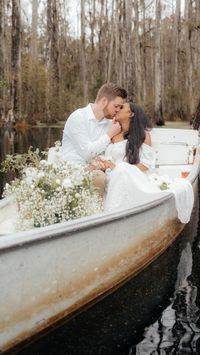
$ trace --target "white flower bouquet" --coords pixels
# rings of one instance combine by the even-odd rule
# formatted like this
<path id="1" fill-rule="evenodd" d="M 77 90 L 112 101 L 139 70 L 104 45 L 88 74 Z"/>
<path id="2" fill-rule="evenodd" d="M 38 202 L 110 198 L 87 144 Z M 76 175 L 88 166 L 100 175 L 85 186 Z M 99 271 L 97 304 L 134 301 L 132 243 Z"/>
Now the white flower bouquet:
<path id="1" fill-rule="evenodd" d="M 4 191 L 4 196 L 14 195 L 18 205 L 19 215 L 16 230 L 26 230 L 35 227 L 40 227 L 81 217 L 97 213 L 101 211 L 102 203 L 97 192 L 93 187 L 91 173 L 85 170 L 83 166 L 71 164 L 65 161 L 59 161 L 55 164 L 45 160 L 35 159 L 35 163 L 27 164 L 23 167 L 21 177 L 16 179 L 9 184 L 6 184 Z"/>

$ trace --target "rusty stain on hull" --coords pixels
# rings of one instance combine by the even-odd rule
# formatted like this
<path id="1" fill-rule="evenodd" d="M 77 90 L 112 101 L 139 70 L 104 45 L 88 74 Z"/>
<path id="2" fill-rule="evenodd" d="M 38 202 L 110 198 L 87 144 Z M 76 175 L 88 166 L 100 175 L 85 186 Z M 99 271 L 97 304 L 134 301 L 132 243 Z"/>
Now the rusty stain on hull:
<path id="1" fill-rule="evenodd" d="M 98 272 L 98 278 L 103 280 L 98 285 L 98 286 L 66 309 L 35 326 L 31 331 L 23 332 L 10 342 L 5 343 L 1 350 L 4 351 L 14 347 L 26 339 L 30 339 L 38 333 L 59 323 L 64 319 L 70 318 L 80 310 L 108 294 L 142 270 L 156 258 L 173 242 L 184 227 L 184 225 L 180 223 L 178 219 L 173 220 L 175 221 L 170 221 L 161 228 L 152 234 L 149 234 L 144 237 L 138 245 L 131 243 L 117 256 L 113 256 L 109 263 L 102 265 Z M 18 323 L 30 318 L 34 313 L 38 313 L 42 310 L 50 308 L 56 303 L 64 300 L 73 296 L 72 288 L 67 287 L 55 295 L 41 299 L 40 298 L 40 303 L 31 310 L 30 308 L 16 314 L 12 322 L 7 324 L 9 328 Z M 91 285 L 95 282 L 96 277 L 96 273 L 90 271 L 82 281 L 80 279 L 73 283 L 73 288 L 78 292 Z M 109 274 L 113 273 L 105 282 L 105 277 Z M 121 260 L 124 259 L 125 261 L 124 265 L 121 265 Z"/>

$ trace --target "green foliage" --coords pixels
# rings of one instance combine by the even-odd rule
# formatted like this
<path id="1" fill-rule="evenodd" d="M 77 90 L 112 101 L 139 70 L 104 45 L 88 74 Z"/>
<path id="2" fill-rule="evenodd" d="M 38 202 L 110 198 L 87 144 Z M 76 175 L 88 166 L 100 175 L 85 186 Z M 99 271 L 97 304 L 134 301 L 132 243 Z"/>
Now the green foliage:
<path id="1" fill-rule="evenodd" d="M 91 87 L 90 91 L 90 95 L 92 98 L 94 100 L 96 96 L 97 92 L 102 85 L 103 85 L 103 81 L 102 78 L 98 77 L 97 77 L 95 81 Z"/>
<path id="2" fill-rule="evenodd" d="M 187 119 L 187 118 L 189 111 L 189 107 L 188 96 L 183 87 L 181 88 L 175 88 L 171 86 L 166 86 L 165 91 L 165 103 L 166 101 L 165 109 L 169 120 L 182 120 Z"/>
<path id="3" fill-rule="evenodd" d="M 45 115 L 46 107 L 46 102 L 45 104 L 46 96 L 46 86 L 47 84 L 46 79 L 45 64 L 41 61 L 37 61 L 33 63 L 29 54 L 27 54 L 22 56 L 22 116 L 26 117 L 27 121 L 33 123 L 38 120 L 42 121 Z"/>
<path id="4" fill-rule="evenodd" d="M 143 100 L 138 100 L 137 96 L 135 99 L 135 102 L 141 106 L 143 108 L 150 120 L 153 120 L 154 110 L 154 94 L 152 90 L 150 91 L 148 91 L 147 94 L 146 100 L 142 101 Z"/>
<path id="5" fill-rule="evenodd" d="M 163 182 L 160 186 L 160 190 L 165 190 L 169 189 L 169 187 L 167 183 L 165 182 Z"/>
<path id="6" fill-rule="evenodd" d="M 17 172 L 20 173 L 24 168 L 27 165 L 38 167 L 40 163 L 41 157 L 40 153 L 39 149 L 34 150 L 33 152 L 32 147 L 30 147 L 27 153 L 20 154 L 6 155 L 6 159 L 1 163 L 1 172 L 7 173 L 11 171 Z M 48 153 L 42 152 L 41 154 L 44 156 Z"/>
<path id="7" fill-rule="evenodd" d="M 74 82 L 73 87 L 70 91 L 66 87 L 63 91 L 61 95 L 61 107 L 62 111 L 64 114 L 64 119 L 74 110 L 79 107 L 81 107 L 84 105 L 82 91 L 83 93 L 83 88 L 82 81 L 80 80 L 76 80 L 78 81 Z"/>
<path id="8" fill-rule="evenodd" d="M 9 87 L 9 83 L 8 82 L 4 80 L 0 80 L 0 88 L 8 88 Z"/>

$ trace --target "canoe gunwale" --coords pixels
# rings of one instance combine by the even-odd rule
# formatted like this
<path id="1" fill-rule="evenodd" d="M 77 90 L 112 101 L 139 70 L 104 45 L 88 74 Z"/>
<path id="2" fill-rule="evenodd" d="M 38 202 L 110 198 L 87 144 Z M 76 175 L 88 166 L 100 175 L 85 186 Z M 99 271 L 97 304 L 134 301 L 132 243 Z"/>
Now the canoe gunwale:
<path id="1" fill-rule="evenodd" d="M 24 245 L 28 245 L 37 243 L 47 238 L 49 239 L 54 238 L 67 237 L 68 234 L 71 235 L 77 232 L 91 229 L 95 226 L 103 225 L 107 224 L 112 223 L 116 220 L 124 219 L 130 216 L 136 215 L 140 213 L 163 204 L 170 199 L 174 199 L 173 193 L 169 192 L 167 195 L 157 198 L 157 199 L 136 207 L 127 209 L 120 211 L 109 213 L 103 213 L 96 215 L 81 218 L 76 220 L 63 222 L 63 223 L 56 224 L 49 226 L 22 232 L 18 232 L 10 235 L 0 236 L 0 252 L 13 247 L 15 248 Z"/>

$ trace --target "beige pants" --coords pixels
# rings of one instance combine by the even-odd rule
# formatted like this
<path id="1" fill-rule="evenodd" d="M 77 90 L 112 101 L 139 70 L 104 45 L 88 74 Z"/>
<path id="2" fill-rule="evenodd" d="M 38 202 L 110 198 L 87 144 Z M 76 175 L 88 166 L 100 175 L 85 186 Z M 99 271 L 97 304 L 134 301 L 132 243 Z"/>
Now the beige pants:
<path id="1" fill-rule="evenodd" d="M 93 179 L 93 183 L 98 192 L 101 198 L 102 196 L 102 199 L 105 191 L 106 183 L 106 176 L 105 172 L 104 172 L 100 170 L 94 170 L 92 171 Z"/>

